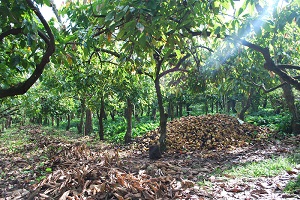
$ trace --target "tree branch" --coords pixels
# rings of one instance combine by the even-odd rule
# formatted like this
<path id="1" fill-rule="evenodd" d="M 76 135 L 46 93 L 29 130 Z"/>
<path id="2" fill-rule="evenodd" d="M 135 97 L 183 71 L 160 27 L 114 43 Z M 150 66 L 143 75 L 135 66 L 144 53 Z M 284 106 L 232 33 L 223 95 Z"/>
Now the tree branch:
<path id="1" fill-rule="evenodd" d="M 100 48 L 96 48 L 95 51 L 98 52 L 104 52 L 112 55 L 118 58 L 120 58 L 120 54 L 116 52 L 106 49 Z"/>
<path id="2" fill-rule="evenodd" d="M 277 89 L 287 84 L 286 82 L 283 83 L 275 87 L 268 89 L 266 89 L 264 84 L 259 85 L 255 83 L 251 83 L 254 85 L 259 87 L 259 89 L 264 89 L 262 90 L 266 93 L 269 93 L 276 90 Z"/>
<path id="3" fill-rule="evenodd" d="M 6 110 L 1 112 L 0 115 L 0 119 L 4 117 L 5 117 L 15 114 L 18 110 L 19 112 L 19 108 L 18 107 L 11 110 L 6 109 Z"/>
<path id="4" fill-rule="evenodd" d="M 267 48 L 262 48 L 262 47 L 255 44 L 249 42 L 245 40 L 238 40 L 240 41 L 242 45 L 246 46 L 262 54 L 265 60 L 264 68 L 270 71 L 272 71 L 276 74 L 280 76 L 283 80 L 292 85 L 298 90 L 300 91 L 300 82 L 294 78 L 290 76 L 285 72 L 280 69 L 280 68 L 276 66 L 270 55 L 269 49 Z"/>
<path id="5" fill-rule="evenodd" d="M 23 32 L 23 28 L 14 28 L 16 29 L 11 29 L 0 34 L 0 41 L 1 41 L 6 37 L 9 35 L 17 35 L 22 33 Z"/>
<path id="6" fill-rule="evenodd" d="M 292 65 L 280 64 L 282 65 L 278 65 L 276 66 L 280 69 L 293 69 L 300 70 L 300 66 L 296 66 Z"/>
<path id="7" fill-rule="evenodd" d="M 168 70 L 164 71 L 158 75 L 158 79 L 164 76 L 169 73 L 177 71 L 187 72 L 189 71 L 185 69 L 181 69 L 179 68 L 185 60 L 189 57 L 190 57 L 190 54 L 188 54 L 186 55 L 179 60 L 175 67 L 172 68 Z"/>
<path id="8" fill-rule="evenodd" d="M 197 45 L 199 46 L 195 46 L 195 48 L 199 48 L 197 47 L 203 48 L 213 53 L 214 52 L 211 48 L 201 45 Z"/>
<path id="9" fill-rule="evenodd" d="M 18 84 L 7 89 L 0 89 L 0 98 L 18 95 L 26 93 L 31 86 L 36 82 L 43 72 L 44 68 L 45 68 L 46 64 L 50 62 L 50 58 L 53 53 L 54 53 L 55 49 L 55 39 L 50 27 L 39 10 L 34 4 L 31 0 L 26 0 L 27 3 L 30 9 L 34 12 L 41 22 L 46 31 L 48 35 L 49 39 L 43 34 L 39 30 L 38 34 L 45 42 L 48 46 L 46 51 L 43 56 L 40 62 L 41 63 L 36 64 L 35 69 L 31 76 L 25 81 Z M 18 30 L 18 34 L 19 34 L 23 31 Z"/>

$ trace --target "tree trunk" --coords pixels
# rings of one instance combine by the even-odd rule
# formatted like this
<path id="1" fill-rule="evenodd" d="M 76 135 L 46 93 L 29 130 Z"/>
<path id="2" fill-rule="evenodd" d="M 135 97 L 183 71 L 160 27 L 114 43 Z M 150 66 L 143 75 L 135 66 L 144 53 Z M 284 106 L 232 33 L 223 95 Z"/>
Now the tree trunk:
<path id="1" fill-rule="evenodd" d="M 151 120 L 155 121 L 156 119 L 156 107 L 154 106 L 152 106 L 151 115 Z"/>
<path id="2" fill-rule="evenodd" d="M 84 117 L 85 105 L 85 99 L 81 99 L 81 104 L 80 117 L 80 121 L 78 125 L 77 124 L 78 134 L 82 134 L 83 130 Z"/>
<path id="3" fill-rule="evenodd" d="M 5 129 L 6 127 L 6 129 L 11 127 L 11 122 L 12 122 L 11 118 L 12 120 L 11 116 L 7 116 L 6 121 Z"/>
<path id="4" fill-rule="evenodd" d="M 291 127 L 293 133 L 296 134 L 300 134 L 300 120 L 299 115 L 297 109 L 297 108 L 295 105 L 295 98 L 293 93 L 292 88 L 290 84 L 284 84 L 286 85 L 282 86 L 283 91 L 283 95 L 286 101 L 287 105 L 288 108 L 292 116 Z M 281 80 L 282 83 L 285 81 Z"/>
<path id="5" fill-rule="evenodd" d="M 268 99 L 269 98 L 265 97 L 263 103 L 263 108 L 265 109 L 267 107 Z"/>
<path id="6" fill-rule="evenodd" d="M 43 121 L 43 125 L 48 125 L 49 124 L 48 119 L 48 117 L 46 115 Z"/>
<path id="7" fill-rule="evenodd" d="M 38 119 L 37 123 L 41 125 L 42 125 L 43 120 L 42 119 L 42 115 L 40 113 Z"/>
<path id="8" fill-rule="evenodd" d="M 115 110 L 112 110 L 110 113 L 110 114 L 112 121 L 115 121 Z"/>
<path id="9" fill-rule="evenodd" d="M 104 106 L 105 106 L 104 101 L 104 97 L 101 97 L 101 101 L 100 114 L 98 111 L 97 113 L 99 128 L 99 134 L 98 132 L 100 140 L 104 140 L 104 128 L 103 121 L 105 113 Z M 111 118 L 114 120 L 114 117 Z M 113 113 L 112 111 L 111 113 Z"/>
<path id="10" fill-rule="evenodd" d="M 150 117 L 152 116 L 150 116 L 151 110 L 151 106 L 148 105 L 147 108 L 147 116 Z"/>
<path id="11" fill-rule="evenodd" d="M 88 107 L 86 110 L 86 114 L 85 129 L 85 135 L 88 135 L 93 132 L 92 117 L 92 113 L 90 109 Z"/>
<path id="12" fill-rule="evenodd" d="M 168 114 L 172 121 L 174 118 L 174 104 L 172 99 L 170 99 L 169 102 Z"/>
<path id="13" fill-rule="evenodd" d="M 51 125 L 53 128 L 54 124 L 54 116 L 51 116 Z"/>
<path id="14" fill-rule="evenodd" d="M 67 123 L 66 130 L 68 131 L 70 128 L 71 118 L 70 114 L 67 114 Z"/>
<path id="15" fill-rule="evenodd" d="M 183 115 L 183 104 L 181 100 L 179 103 L 179 117 L 182 117 Z"/>
<path id="16" fill-rule="evenodd" d="M 204 107 L 204 111 L 207 116 L 209 110 L 209 106 L 208 101 L 206 98 L 204 104 L 205 104 Z"/>
<path id="17" fill-rule="evenodd" d="M 189 116 L 191 112 L 190 105 L 192 104 L 188 103 L 187 102 L 186 107 L 187 116 Z"/>
<path id="18" fill-rule="evenodd" d="M 244 121 L 246 111 L 250 108 L 251 103 L 253 94 L 254 94 L 254 89 L 252 88 L 251 87 L 249 95 L 246 102 L 243 106 L 243 107 L 240 112 L 239 114 L 238 112 L 238 118 Z"/>
<path id="19" fill-rule="evenodd" d="M 167 128 L 166 130 L 167 122 L 167 115 L 164 111 L 163 103 L 163 99 L 161 91 L 159 79 L 157 79 L 159 78 L 155 79 L 155 87 L 157 96 L 159 112 L 160 116 L 160 130 L 159 128 L 160 136 L 159 140 L 160 146 L 161 153 L 166 151 L 166 136 Z"/>
<path id="20" fill-rule="evenodd" d="M 4 132 L 5 128 L 5 122 L 3 120 L 2 125 L 1 133 L 2 132 Z"/>
<path id="21" fill-rule="evenodd" d="M 127 98 L 127 108 L 125 112 L 125 116 L 127 123 L 127 128 L 126 133 L 124 137 L 125 144 L 126 143 L 127 143 L 131 142 L 132 132 L 132 119 L 133 109 L 133 105 L 130 100 L 131 99 Z"/>
<path id="22" fill-rule="evenodd" d="M 140 117 L 143 117 L 144 113 L 144 107 L 141 106 L 140 111 Z"/>
<path id="23" fill-rule="evenodd" d="M 56 117 L 56 127 L 59 128 L 60 121 L 59 117 Z"/>
<path id="24" fill-rule="evenodd" d="M 133 114 L 135 118 L 136 122 L 140 122 L 140 119 L 138 110 L 138 106 L 135 106 L 135 104 L 133 104 L 133 113 L 135 114 Z"/>

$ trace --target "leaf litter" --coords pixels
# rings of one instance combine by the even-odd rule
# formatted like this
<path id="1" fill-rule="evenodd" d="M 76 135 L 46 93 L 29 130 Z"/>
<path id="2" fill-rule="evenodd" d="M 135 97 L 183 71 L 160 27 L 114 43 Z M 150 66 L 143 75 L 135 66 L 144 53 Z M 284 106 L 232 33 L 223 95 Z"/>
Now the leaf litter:
<path id="1" fill-rule="evenodd" d="M 261 177 L 257 178 L 249 177 L 240 178 L 224 174 L 221 178 L 213 173 L 217 171 L 223 171 L 230 166 L 247 162 L 263 160 L 278 155 L 287 155 L 294 152 L 299 146 L 300 140 L 299 136 L 280 141 L 266 139 L 271 132 L 266 128 L 259 127 L 246 123 L 240 123 L 236 118 L 224 115 L 219 114 L 195 117 L 185 117 L 168 122 L 167 144 L 168 150 L 160 160 L 149 160 L 148 155 L 148 149 L 149 145 L 156 143 L 159 136 L 158 129 L 150 132 L 138 138 L 129 145 L 86 145 L 93 142 L 94 138 L 86 136 L 73 141 L 69 141 L 43 134 L 42 128 L 38 126 L 19 127 L 23 130 L 26 130 L 31 142 L 26 143 L 18 152 L 8 153 L 6 148 L 1 148 L 0 177 L 0 199 L 116 199 L 120 200 L 125 199 L 286 199 L 299 199 L 299 194 L 284 194 L 283 190 L 288 181 L 294 179 L 299 174 L 300 166 L 273 177 Z"/>

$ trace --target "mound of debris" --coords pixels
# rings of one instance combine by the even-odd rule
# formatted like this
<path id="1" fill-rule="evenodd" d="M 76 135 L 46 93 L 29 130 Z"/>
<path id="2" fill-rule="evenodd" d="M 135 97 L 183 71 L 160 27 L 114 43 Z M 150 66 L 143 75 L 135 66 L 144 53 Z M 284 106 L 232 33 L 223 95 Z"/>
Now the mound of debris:
<path id="1" fill-rule="evenodd" d="M 32 185 L 30 193 L 28 190 L 17 190 L 6 194 L 7 199 L 59 199 L 63 200 L 70 199 L 117 199 L 121 200 L 126 199 L 188 199 L 193 196 L 190 191 L 194 191 L 193 187 L 194 183 L 188 180 L 177 180 L 169 174 L 168 176 L 161 173 L 155 177 L 148 174 L 144 167 L 133 173 L 123 169 L 129 168 L 131 169 L 134 167 L 125 165 L 125 160 L 119 157 L 118 151 L 104 152 L 93 152 L 85 145 L 73 145 L 72 147 L 61 150 L 57 156 L 58 159 L 53 159 L 47 164 L 49 169 L 51 168 L 51 173 L 39 183 Z M 167 167 L 172 165 L 160 163 L 159 168 L 163 166 Z M 196 199 L 200 199 L 198 195 L 193 195 Z"/>
<path id="2" fill-rule="evenodd" d="M 199 150 L 213 150 L 211 149 L 220 150 L 229 149 L 232 147 L 239 147 L 246 146 L 254 140 L 258 140 L 266 137 L 270 131 L 268 128 L 259 127 L 242 121 L 234 117 L 222 114 L 217 114 L 215 115 L 191 116 L 176 119 L 167 123 L 167 149 L 168 153 L 177 152 L 184 153 Z M 137 139 L 135 144 L 139 150 L 143 151 L 147 150 L 148 146 L 157 142 L 159 138 L 159 129 L 156 129 L 147 133 L 142 137 Z"/>

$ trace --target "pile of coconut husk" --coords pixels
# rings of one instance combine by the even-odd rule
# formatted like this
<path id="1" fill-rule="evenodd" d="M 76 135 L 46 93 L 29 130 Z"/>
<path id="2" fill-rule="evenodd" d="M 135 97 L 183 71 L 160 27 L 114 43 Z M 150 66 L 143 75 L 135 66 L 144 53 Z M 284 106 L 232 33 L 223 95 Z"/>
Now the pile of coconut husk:
<path id="1" fill-rule="evenodd" d="M 171 121 L 167 123 L 167 152 L 189 152 L 199 150 L 213 150 L 211 149 L 222 150 L 234 147 L 246 146 L 255 140 L 259 140 L 266 137 L 271 131 L 267 128 L 259 127 L 242 121 L 237 118 L 223 114 L 217 114 L 213 115 L 193 116 L 182 117 Z M 143 137 L 137 138 L 135 145 L 140 150 L 147 150 L 148 146 L 158 142 L 159 136 L 159 129 L 157 129 L 147 133 Z"/>

